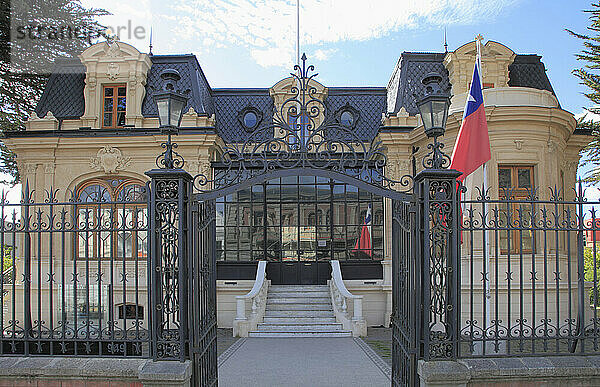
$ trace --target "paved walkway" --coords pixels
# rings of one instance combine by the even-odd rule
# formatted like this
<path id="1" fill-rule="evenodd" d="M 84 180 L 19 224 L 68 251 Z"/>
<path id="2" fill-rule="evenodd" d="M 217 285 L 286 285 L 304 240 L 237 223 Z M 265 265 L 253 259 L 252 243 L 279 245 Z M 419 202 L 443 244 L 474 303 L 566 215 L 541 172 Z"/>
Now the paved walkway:
<path id="1" fill-rule="evenodd" d="M 239 340 L 219 357 L 219 387 L 234 387 L 309 386 L 319 387 L 340 386 L 367 386 L 371 387 L 390 386 L 390 370 L 388 365 L 367 345 L 361 339 L 345 338 L 248 338 Z"/>

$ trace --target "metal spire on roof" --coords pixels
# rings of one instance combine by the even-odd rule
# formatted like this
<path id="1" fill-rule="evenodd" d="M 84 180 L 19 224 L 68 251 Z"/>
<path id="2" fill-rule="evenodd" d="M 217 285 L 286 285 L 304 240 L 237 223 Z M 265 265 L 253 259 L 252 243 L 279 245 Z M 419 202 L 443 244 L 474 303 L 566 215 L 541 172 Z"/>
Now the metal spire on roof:
<path id="1" fill-rule="evenodd" d="M 152 50 L 153 47 L 152 42 L 152 31 L 153 33 L 152 27 L 151 27 L 149 43 L 149 54 L 150 56 L 153 55 Z"/>

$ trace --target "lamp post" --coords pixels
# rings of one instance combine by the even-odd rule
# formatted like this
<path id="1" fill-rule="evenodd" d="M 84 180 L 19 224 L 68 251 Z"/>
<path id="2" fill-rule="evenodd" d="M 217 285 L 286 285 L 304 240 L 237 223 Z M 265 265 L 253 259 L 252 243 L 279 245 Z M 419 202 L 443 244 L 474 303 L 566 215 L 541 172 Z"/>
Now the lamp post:
<path id="1" fill-rule="evenodd" d="M 181 79 L 180 73 L 173 69 L 168 69 L 163 71 L 160 75 L 164 82 L 162 91 L 154 95 L 154 100 L 157 105 L 160 128 L 161 133 L 167 134 L 167 142 L 161 145 L 165 150 L 159 158 L 158 166 L 166 169 L 181 168 L 183 165 L 183 159 L 173 157 L 178 154 L 172 150 L 178 146 L 172 142 L 170 137 L 174 134 L 178 134 L 183 111 L 187 103 L 188 98 L 184 95 L 176 91 L 175 87 L 177 82 Z"/>
<path id="2" fill-rule="evenodd" d="M 449 161 L 449 157 L 442 152 L 443 144 L 438 142 L 438 137 L 444 135 L 450 102 L 450 98 L 449 94 L 442 90 L 440 84 L 442 77 L 436 73 L 429 73 L 421 80 L 425 87 L 425 94 L 417 103 L 423 124 L 425 133 L 429 138 L 433 138 L 434 143 L 429 145 L 428 148 L 432 148 L 431 159 L 427 160 L 427 167 L 438 169 L 443 168 Z"/>

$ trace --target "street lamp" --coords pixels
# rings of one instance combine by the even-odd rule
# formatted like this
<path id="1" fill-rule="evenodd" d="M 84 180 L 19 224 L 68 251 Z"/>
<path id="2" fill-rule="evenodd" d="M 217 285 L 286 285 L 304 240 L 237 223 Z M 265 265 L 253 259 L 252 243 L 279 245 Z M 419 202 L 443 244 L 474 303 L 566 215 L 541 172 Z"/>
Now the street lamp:
<path id="1" fill-rule="evenodd" d="M 173 69 L 166 69 L 159 75 L 163 81 L 163 90 L 154 95 L 154 100 L 157 105 L 160 130 L 162 134 L 168 134 L 167 142 L 162 145 L 165 150 L 160 161 L 162 167 L 170 169 L 177 167 L 179 168 L 183 166 L 183 161 L 175 158 L 173 148 L 177 148 L 177 144 L 173 144 L 171 140 L 171 135 L 178 134 L 183 111 L 187 103 L 188 98 L 184 95 L 176 91 L 176 84 L 181 78 L 180 73 Z"/>
<path id="2" fill-rule="evenodd" d="M 442 78 L 439 74 L 433 73 L 429 73 L 421 80 L 425 87 L 425 94 L 417 103 L 423 124 L 425 133 L 428 137 L 434 139 L 432 159 L 429 162 L 429 166 L 437 169 L 441 168 L 449 161 L 447 156 L 441 150 L 443 144 L 439 143 L 437 138 L 445 133 L 446 124 L 450 102 L 450 98 L 449 94 L 442 90 L 440 84 Z"/>

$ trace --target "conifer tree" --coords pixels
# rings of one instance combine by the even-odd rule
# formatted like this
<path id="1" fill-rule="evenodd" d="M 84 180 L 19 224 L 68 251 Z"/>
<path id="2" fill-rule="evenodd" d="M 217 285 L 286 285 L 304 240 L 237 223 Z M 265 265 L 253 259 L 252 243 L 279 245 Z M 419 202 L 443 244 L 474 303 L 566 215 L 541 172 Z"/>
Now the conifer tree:
<path id="1" fill-rule="evenodd" d="M 98 17 L 109 14 L 105 10 L 84 7 L 79 0 L 1 0 L 0 5 L 0 133 L 17 130 L 23 130 L 25 121 L 35 108 L 49 75 L 48 71 L 31 71 L 41 60 L 50 63 L 57 59 L 80 52 L 93 42 L 83 36 L 102 36 L 104 28 L 98 21 Z M 46 33 L 52 33 L 53 28 L 57 29 L 68 27 L 79 32 L 79 37 L 66 39 L 39 39 L 37 50 L 31 50 L 31 39 L 15 39 L 16 26 L 33 29 L 33 26 L 43 26 Z M 14 183 L 19 180 L 15 155 L 0 141 L 0 172 L 10 175 L 7 183 Z"/>
<path id="2" fill-rule="evenodd" d="M 583 11 L 589 15 L 589 24 L 587 33 L 578 33 L 569 29 L 565 30 L 575 37 L 582 40 L 584 48 L 576 56 L 577 59 L 586 63 L 583 67 L 573 70 L 573 74 L 580 79 L 580 84 L 584 85 L 589 90 L 584 94 L 593 105 L 585 109 L 590 113 L 595 114 L 600 114 L 600 1 L 591 4 L 592 9 Z M 587 114 L 578 120 L 577 127 L 591 131 L 594 139 L 582 151 L 582 165 L 593 165 L 592 170 L 584 178 L 585 181 L 594 184 L 600 183 L 600 121 L 591 117 Z"/>

